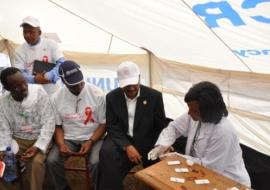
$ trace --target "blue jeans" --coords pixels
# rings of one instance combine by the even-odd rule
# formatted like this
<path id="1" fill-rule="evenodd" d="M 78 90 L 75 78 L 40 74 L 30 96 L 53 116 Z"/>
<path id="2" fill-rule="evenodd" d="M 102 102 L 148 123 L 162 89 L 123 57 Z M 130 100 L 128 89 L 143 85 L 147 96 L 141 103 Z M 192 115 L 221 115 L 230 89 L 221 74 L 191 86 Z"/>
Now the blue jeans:
<path id="1" fill-rule="evenodd" d="M 65 178 L 64 169 L 64 161 L 69 157 L 67 156 L 61 156 L 59 150 L 58 145 L 54 144 L 52 149 L 49 154 L 47 158 L 47 165 L 49 173 L 53 180 L 56 190 L 61 190 L 65 188 L 68 184 Z M 89 165 L 88 167 L 91 173 L 91 177 L 94 185 L 94 187 L 96 183 L 95 183 L 97 176 L 97 165 L 99 161 L 99 153 L 103 140 L 100 140 L 95 143 L 92 147 L 89 153 Z M 78 152 L 80 150 L 81 146 L 85 141 L 65 140 L 65 145 L 67 145 L 70 149 L 70 150 L 74 152 Z"/>

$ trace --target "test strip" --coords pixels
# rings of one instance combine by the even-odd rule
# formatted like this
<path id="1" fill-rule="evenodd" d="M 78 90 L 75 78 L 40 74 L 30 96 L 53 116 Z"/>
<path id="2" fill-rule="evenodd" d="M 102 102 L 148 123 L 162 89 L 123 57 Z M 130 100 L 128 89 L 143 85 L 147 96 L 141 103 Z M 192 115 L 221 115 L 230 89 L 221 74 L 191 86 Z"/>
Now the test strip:
<path id="1" fill-rule="evenodd" d="M 168 163 L 167 161 L 168 165 L 176 165 L 180 164 L 180 161 L 178 160 L 174 160 L 176 161 L 168 161 Z"/>
<path id="2" fill-rule="evenodd" d="M 170 181 L 178 183 L 185 183 L 185 179 L 184 178 L 170 177 Z"/>
<path id="3" fill-rule="evenodd" d="M 211 182 L 207 179 L 199 179 L 194 181 L 196 182 L 194 183 L 199 184 L 208 184 Z"/>
<path id="4" fill-rule="evenodd" d="M 188 168 L 175 168 L 175 172 L 182 173 L 187 173 L 188 172 Z"/>

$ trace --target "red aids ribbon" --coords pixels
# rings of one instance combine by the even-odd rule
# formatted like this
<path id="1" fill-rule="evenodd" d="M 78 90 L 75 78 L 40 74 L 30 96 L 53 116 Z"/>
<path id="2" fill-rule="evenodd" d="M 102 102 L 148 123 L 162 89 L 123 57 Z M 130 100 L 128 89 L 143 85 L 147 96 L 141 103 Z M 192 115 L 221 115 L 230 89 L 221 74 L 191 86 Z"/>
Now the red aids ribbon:
<path id="1" fill-rule="evenodd" d="M 84 122 L 85 126 L 89 121 L 94 122 L 95 122 L 93 118 L 92 111 L 90 107 L 86 107 L 85 110 L 86 120 Z"/>
<path id="2" fill-rule="evenodd" d="M 46 63 L 48 63 L 48 56 L 44 55 L 46 56 L 43 56 L 42 61 Z"/>

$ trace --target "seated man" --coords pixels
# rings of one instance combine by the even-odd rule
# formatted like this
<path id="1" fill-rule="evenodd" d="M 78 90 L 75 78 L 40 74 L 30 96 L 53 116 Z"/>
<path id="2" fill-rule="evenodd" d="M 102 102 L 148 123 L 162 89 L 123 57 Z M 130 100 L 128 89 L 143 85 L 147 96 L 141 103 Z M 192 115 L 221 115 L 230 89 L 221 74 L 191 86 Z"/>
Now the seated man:
<path id="1" fill-rule="evenodd" d="M 244 164 L 242 156 L 242 151 L 239 143 L 239 139 L 233 126 L 227 117 L 228 113 L 226 106 L 223 100 L 222 95 L 218 87 L 214 84 L 210 82 L 205 81 L 196 84 L 189 89 L 184 99 L 187 104 L 189 109 L 188 112 L 175 119 L 161 133 L 156 143 L 156 147 L 149 152 L 148 157 L 151 160 L 155 160 L 162 154 L 175 142 L 176 138 L 183 136 L 187 137 L 186 151 L 186 155 L 182 155 L 190 160 L 191 160 L 222 174 L 238 182 L 250 187 L 250 179 Z"/>
<path id="2" fill-rule="evenodd" d="M 54 138 L 56 144 L 53 147 L 48 156 L 47 162 L 49 171 L 53 179 L 56 189 L 62 190 L 63 189 L 70 189 L 64 176 L 64 162 L 68 157 L 70 155 L 78 153 L 81 154 L 89 154 L 90 172 L 91 172 L 93 181 L 95 182 L 96 165 L 99 159 L 99 151 L 102 144 L 102 138 L 105 132 L 105 96 L 102 90 L 95 86 L 88 83 L 84 82 L 82 73 L 79 65 L 72 61 L 66 61 L 59 66 L 59 74 L 65 86 L 57 91 L 52 97 L 52 100 L 55 106 L 56 112 L 56 128 Z"/>
<path id="3" fill-rule="evenodd" d="M 10 92 L 1 97 L 0 102 L 0 151 L 4 151 L 6 147 L 11 145 L 12 137 L 16 140 L 19 146 L 19 154 L 22 155 L 21 159 L 27 162 L 26 172 L 30 181 L 30 190 L 41 190 L 42 188 L 45 170 L 45 153 L 53 135 L 55 127 L 55 121 L 53 109 L 49 97 L 46 93 L 43 88 L 37 85 L 27 84 L 26 80 L 20 70 L 13 67 L 5 68 L 1 73 L 1 82 L 4 88 Z M 0 190 L 9 189 L 9 185 L 1 180 L 0 186 Z"/>
<path id="4" fill-rule="evenodd" d="M 165 126 L 166 120 L 162 96 L 160 92 L 140 84 L 140 72 L 138 66 L 132 62 L 125 62 L 119 65 L 117 72 L 120 87 L 107 94 L 106 99 L 106 113 L 107 135 L 105 139 L 100 152 L 100 156 L 98 189 L 103 190 L 119 190 L 123 189 L 123 179 L 131 168 L 137 164 L 141 163 L 145 166 L 148 166 L 154 162 L 147 160 L 147 154 L 156 141 L 159 134 Z"/>

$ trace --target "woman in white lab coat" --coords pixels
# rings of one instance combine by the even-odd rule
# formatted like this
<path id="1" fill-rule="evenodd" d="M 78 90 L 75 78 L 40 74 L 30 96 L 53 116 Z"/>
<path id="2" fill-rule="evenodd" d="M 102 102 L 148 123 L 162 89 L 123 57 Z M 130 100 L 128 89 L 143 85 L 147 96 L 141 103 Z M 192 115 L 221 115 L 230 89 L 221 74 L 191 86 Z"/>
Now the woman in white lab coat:
<path id="1" fill-rule="evenodd" d="M 228 113 L 219 88 L 214 84 L 210 82 L 200 82 L 191 87 L 185 96 L 185 101 L 189 108 L 188 113 L 186 113 L 177 118 L 168 125 L 161 133 L 156 143 L 156 146 L 148 153 L 148 159 L 155 160 L 169 148 L 174 143 L 176 139 L 182 135 L 188 138 L 185 151 L 185 156 L 186 158 L 218 172 L 238 182 L 250 187 L 250 179 L 245 167 L 242 156 L 242 151 L 240 147 L 239 140 L 231 122 L 227 119 Z"/>

